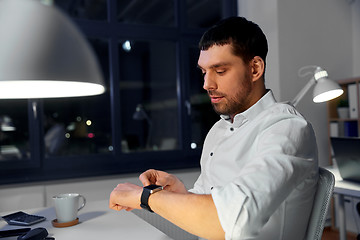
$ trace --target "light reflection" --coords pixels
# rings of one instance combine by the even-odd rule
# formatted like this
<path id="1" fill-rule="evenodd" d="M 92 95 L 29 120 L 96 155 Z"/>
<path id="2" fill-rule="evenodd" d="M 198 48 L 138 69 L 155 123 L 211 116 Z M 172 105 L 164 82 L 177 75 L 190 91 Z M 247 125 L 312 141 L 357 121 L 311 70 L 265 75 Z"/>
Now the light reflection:
<path id="1" fill-rule="evenodd" d="M 64 97 L 81 96 L 96 95 L 104 93 L 105 89 L 102 85 L 91 83 L 82 82 L 56 81 L 55 80 L 49 81 L 35 81 L 26 80 L 22 81 L 16 81 L 4 82 L 6 81 L 0 83 L 0 99 L 17 98 L 21 99 L 34 98 L 51 98 Z M 86 93 L 82 90 L 86 89 L 88 91 Z M 16 91 L 13 90 L 16 89 Z"/>
<path id="2" fill-rule="evenodd" d="M 130 52 L 132 48 L 131 44 L 129 40 L 126 40 L 122 45 L 123 50 L 127 52 Z"/>

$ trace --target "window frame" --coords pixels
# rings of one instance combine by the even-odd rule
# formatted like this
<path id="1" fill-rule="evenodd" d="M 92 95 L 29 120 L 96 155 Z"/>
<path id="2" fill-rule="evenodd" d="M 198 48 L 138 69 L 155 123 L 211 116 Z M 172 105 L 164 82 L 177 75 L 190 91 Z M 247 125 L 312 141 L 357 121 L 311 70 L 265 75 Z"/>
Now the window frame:
<path id="1" fill-rule="evenodd" d="M 79 19 L 72 19 L 86 37 L 107 39 L 109 48 L 110 104 L 113 151 L 107 154 L 44 157 L 43 141 L 44 132 L 42 119 L 35 116 L 43 116 L 43 99 L 34 99 L 28 100 L 28 106 L 30 145 L 31 156 L 29 160 L 22 160 L 14 162 L 8 161 L 0 162 L 0 184 L 18 183 L 23 182 L 52 180 L 107 175 L 140 172 L 150 168 L 155 168 L 164 170 L 186 168 L 194 168 L 199 167 L 200 149 L 190 149 L 191 133 L 191 124 L 186 105 L 189 101 L 189 91 L 190 81 L 188 61 L 188 48 L 198 42 L 205 29 L 193 29 L 187 28 L 186 7 L 186 1 L 180 0 L 174 0 L 175 27 L 150 26 L 146 25 L 131 25 L 116 22 L 117 0 L 107 0 L 108 12 L 108 21 L 99 21 Z M 141 152 L 121 153 L 121 118 L 119 110 L 122 106 L 119 94 L 119 73 L 118 40 L 128 38 L 142 40 L 161 40 L 172 41 L 176 43 L 176 77 L 178 108 L 178 130 L 179 150 Z M 237 0 L 223 0 L 224 7 L 223 17 L 237 16 Z M 34 103 L 37 107 L 33 108 Z"/>

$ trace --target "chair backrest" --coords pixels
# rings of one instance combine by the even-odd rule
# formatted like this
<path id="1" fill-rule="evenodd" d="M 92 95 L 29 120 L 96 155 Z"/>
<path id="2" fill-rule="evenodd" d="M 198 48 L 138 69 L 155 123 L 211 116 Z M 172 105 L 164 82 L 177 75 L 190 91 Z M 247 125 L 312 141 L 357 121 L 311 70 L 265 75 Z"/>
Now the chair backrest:
<path id="1" fill-rule="evenodd" d="M 306 236 L 305 240 L 321 240 L 322 235 L 324 226 L 326 220 L 327 212 L 329 208 L 332 195 L 334 187 L 335 181 L 333 174 L 329 171 L 325 169 L 320 167 L 319 170 L 319 177 L 316 194 L 314 200 L 313 206 L 308 225 Z"/>

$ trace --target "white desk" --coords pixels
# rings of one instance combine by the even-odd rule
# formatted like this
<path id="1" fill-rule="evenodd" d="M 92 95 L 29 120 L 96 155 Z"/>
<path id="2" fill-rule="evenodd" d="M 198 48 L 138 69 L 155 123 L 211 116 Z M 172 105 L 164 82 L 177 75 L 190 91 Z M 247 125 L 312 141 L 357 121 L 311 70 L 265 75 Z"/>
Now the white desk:
<path id="1" fill-rule="evenodd" d="M 117 212 L 108 208 L 108 201 L 89 202 L 79 213 L 79 217 L 80 223 L 74 226 L 65 228 L 56 228 L 52 226 L 51 221 L 56 218 L 54 208 L 28 209 L 22 209 L 27 213 L 45 216 L 47 220 L 43 222 L 30 226 L 31 228 L 44 227 L 55 240 L 76 240 L 83 239 L 90 240 L 113 239 L 120 239 L 139 240 L 137 239 L 169 240 L 170 238 L 163 233 L 132 213 L 124 211 Z M 10 226 L 4 221 L 0 219 L 0 230 L 19 228 L 18 226 Z M 10 240 L 17 239 L 17 237 L 11 237 L 3 239 Z M 0 213 L 0 216 L 7 214 L 8 213 Z"/>
<path id="2" fill-rule="evenodd" d="M 346 232 L 346 220 L 345 213 L 344 196 L 359 197 L 360 197 L 360 184 L 352 182 L 342 180 L 342 179 L 338 171 L 338 169 L 334 168 L 326 168 L 333 173 L 335 177 L 335 181 L 334 194 L 336 194 L 337 199 L 335 207 L 338 217 L 339 222 L 339 226 L 340 240 L 345 240 L 347 239 Z"/>

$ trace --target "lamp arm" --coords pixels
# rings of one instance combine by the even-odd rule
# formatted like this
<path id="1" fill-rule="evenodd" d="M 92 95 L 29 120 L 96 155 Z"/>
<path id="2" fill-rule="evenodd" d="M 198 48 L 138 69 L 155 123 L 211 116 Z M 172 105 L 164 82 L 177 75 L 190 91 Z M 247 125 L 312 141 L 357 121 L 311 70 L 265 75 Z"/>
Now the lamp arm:
<path id="1" fill-rule="evenodd" d="M 291 102 L 291 103 L 293 106 L 297 106 L 298 102 L 304 97 L 307 92 L 316 82 L 315 78 L 313 76 L 309 81 L 300 91 Z"/>

